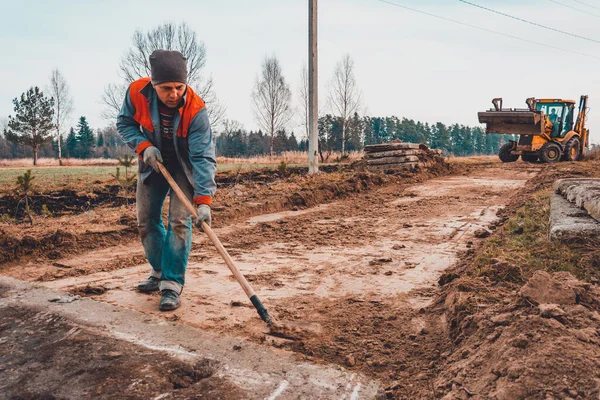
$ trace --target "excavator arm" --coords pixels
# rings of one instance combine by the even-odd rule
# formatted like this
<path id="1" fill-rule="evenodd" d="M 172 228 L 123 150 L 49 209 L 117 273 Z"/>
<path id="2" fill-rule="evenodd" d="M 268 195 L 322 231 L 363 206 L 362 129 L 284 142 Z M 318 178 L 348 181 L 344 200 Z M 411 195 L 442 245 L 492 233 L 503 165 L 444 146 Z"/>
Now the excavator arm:
<path id="1" fill-rule="evenodd" d="M 575 126 L 574 130 L 578 133 L 583 137 L 586 133 L 585 124 L 587 116 L 587 105 L 588 95 L 582 95 L 580 99 L 579 112 Z M 587 134 L 585 140 L 587 143 Z"/>

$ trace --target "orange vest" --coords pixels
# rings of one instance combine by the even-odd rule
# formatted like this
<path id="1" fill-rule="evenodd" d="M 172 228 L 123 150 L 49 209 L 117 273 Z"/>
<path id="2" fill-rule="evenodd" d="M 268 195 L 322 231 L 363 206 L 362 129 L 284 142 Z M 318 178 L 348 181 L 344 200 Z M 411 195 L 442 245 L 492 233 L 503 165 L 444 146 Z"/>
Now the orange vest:
<path id="1" fill-rule="evenodd" d="M 131 84 L 129 92 L 130 100 L 135 109 L 134 120 L 144 128 L 150 132 L 154 132 L 154 127 L 152 121 L 150 109 L 149 105 L 151 100 L 141 93 L 144 88 L 151 83 L 150 77 L 145 77 L 137 80 Z M 201 98 L 195 93 L 188 84 L 185 96 L 186 100 L 184 105 L 178 109 L 180 116 L 180 120 L 176 136 L 185 138 L 187 137 L 190 124 L 198 112 L 205 108 L 205 104 Z"/>

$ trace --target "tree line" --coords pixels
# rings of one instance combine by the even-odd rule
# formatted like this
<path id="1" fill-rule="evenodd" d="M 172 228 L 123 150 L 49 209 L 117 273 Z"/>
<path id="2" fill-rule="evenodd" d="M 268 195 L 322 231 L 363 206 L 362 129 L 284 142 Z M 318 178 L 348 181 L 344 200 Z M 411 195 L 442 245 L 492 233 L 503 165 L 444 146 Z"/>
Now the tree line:
<path id="1" fill-rule="evenodd" d="M 108 126 L 104 128 L 94 130 L 90 128 L 86 118 L 82 116 L 75 127 L 71 127 L 68 134 L 54 137 L 47 137 L 37 145 L 37 156 L 34 157 L 34 147 L 27 144 L 23 145 L 23 141 L 10 141 L 6 134 L 0 134 L 0 159 L 35 158 L 36 162 L 38 157 L 58 159 L 62 161 L 66 158 L 76 158 L 80 159 L 93 158 L 101 158 L 112 159 L 122 156 L 130 151 L 121 138 L 114 126 Z M 5 120 L 0 122 L 0 131 L 7 132 Z M 24 138 L 33 142 L 33 137 Z"/>
<path id="2" fill-rule="evenodd" d="M 503 143 L 514 138 L 510 135 L 487 135 L 481 127 L 472 127 L 458 124 L 446 125 L 440 122 L 430 124 L 405 118 L 360 116 L 356 113 L 348 119 L 344 129 L 344 119 L 327 114 L 318 119 L 319 155 L 322 162 L 328 162 L 333 153 L 343 153 L 349 151 L 360 151 L 367 145 L 384 143 L 396 140 L 414 143 L 423 143 L 431 148 L 443 150 L 447 155 L 463 156 L 478 155 L 495 155 Z M 308 151 L 308 140 L 305 134 L 299 138 L 294 132 L 288 133 L 283 129 L 276 131 L 272 141 L 270 135 L 261 131 L 247 131 L 237 122 L 226 121 L 224 130 L 216 136 L 216 144 L 217 154 L 226 157 L 248 157 L 258 155 L 278 154 L 287 151 Z"/>
<path id="3" fill-rule="evenodd" d="M 60 163 L 63 157 L 85 158 L 122 156 L 128 150 L 118 136 L 114 124 L 129 83 L 140 77 L 149 75 L 148 55 L 156 49 L 180 50 L 187 59 L 189 85 L 204 98 L 216 136 L 217 154 L 225 156 L 240 157 L 258 155 L 274 155 L 283 151 L 307 149 L 308 126 L 308 76 L 306 66 L 303 70 L 296 96 L 298 106 L 294 106 L 293 94 L 276 55 L 266 56 L 262 63 L 251 93 L 253 111 L 259 130 L 248 132 L 238 123 L 225 118 L 225 106 L 217 99 L 212 78 L 205 75 L 206 49 L 193 30 L 186 24 L 164 23 L 148 31 L 136 30 L 132 38 L 132 44 L 118 65 L 124 80 L 106 86 L 102 99 L 105 106 L 104 116 L 110 123 L 109 127 L 93 132 L 85 117 L 80 117 L 75 127 L 67 128 L 73 105 L 66 80 L 58 70 L 52 70 L 47 96 L 35 85 L 13 101 L 15 114 L 2 121 L 0 143 L 0 158 L 32 156 L 35 166 L 38 157 L 57 157 Z M 363 98 L 354 73 L 354 60 L 346 53 L 337 64 L 327 85 L 326 100 L 318 120 L 319 152 L 322 161 L 327 161 L 333 152 L 339 152 L 343 155 L 348 151 L 361 150 L 364 146 L 398 139 L 409 142 L 423 143 L 455 155 L 494 154 L 507 138 L 496 135 L 486 136 L 480 128 L 455 124 L 447 126 L 442 123 L 430 124 L 394 116 L 376 117 L 364 115 Z M 289 131 L 290 125 L 301 126 L 299 134 Z"/>

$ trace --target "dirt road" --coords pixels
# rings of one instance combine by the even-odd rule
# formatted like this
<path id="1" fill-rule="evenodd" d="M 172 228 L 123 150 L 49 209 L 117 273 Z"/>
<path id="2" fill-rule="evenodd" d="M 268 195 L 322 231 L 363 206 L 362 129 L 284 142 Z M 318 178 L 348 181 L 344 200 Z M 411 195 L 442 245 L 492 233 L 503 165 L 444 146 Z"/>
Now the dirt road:
<path id="1" fill-rule="evenodd" d="M 43 284 L 47 288 L 13 289 L 11 297 L 4 298 L 0 289 L 0 305 L 11 304 L 18 308 L 4 314 L 15 321 L 0 326 L 0 340 L 15 340 L 39 328 L 22 319 L 35 291 L 66 291 L 88 297 L 68 305 L 48 306 L 47 294 L 37 296 L 37 307 L 66 318 L 65 333 L 82 326 L 71 318 L 95 318 L 95 332 L 138 346 L 130 351 L 132 365 L 146 368 L 136 354 L 149 350 L 179 349 L 194 340 L 194 356 L 221 362 L 205 387 L 193 382 L 187 392 L 162 383 L 156 387 L 156 395 L 193 396 L 199 390 L 229 390 L 228 384 L 250 390 L 241 376 L 266 374 L 270 379 L 254 379 L 253 393 L 273 394 L 278 399 L 295 399 L 306 381 L 314 383 L 307 398 L 340 398 L 373 398 L 383 390 L 387 399 L 435 398 L 596 398 L 598 393 L 598 347 L 600 332 L 600 291 L 596 285 L 597 243 L 559 244 L 547 242 L 548 191 L 554 179 L 567 176 L 597 176 L 598 162 L 551 165 L 482 163 L 455 166 L 417 174 L 380 175 L 350 170 L 309 177 L 302 175 L 279 177 L 263 175 L 267 182 L 232 179 L 222 186 L 215 207 L 215 230 L 271 312 L 278 319 L 319 323 L 320 330 L 293 340 L 271 337 L 218 255 L 202 234 L 196 234 L 181 308 L 169 314 L 156 311 L 160 296 L 135 293 L 135 285 L 146 277 L 150 268 L 134 235 L 133 207 L 99 207 L 71 218 L 81 225 L 73 233 L 56 231 L 56 225 L 46 224 L 25 231 L 6 256 L 23 258 L 3 265 L 2 274 Z M 29 365 L 57 371 L 59 366 L 47 365 L 32 353 L 13 346 L 14 352 L 30 358 L 5 359 L 24 368 L 0 371 L 27 381 Z M 42 252 L 26 253 L 41 235 L 55 245 L 58 260 Z M 535 299 L 536 292 L 546 294 L 546 287 L 555 288 L 554 308 Z M 90 360 L 90 390 L 105 390 L 94 383 L 93 366 L 114 350 Z M 8 225 L 3 240 L 11 240 L 18 232 Z M 144 376 L 132 375 L 128 385 Z M 60 343 L 69 352 L 68 340 Z"/>
<path id="2" fill-rule="evenodd" d="M 440 273 L 456 262 L 460 252 L 467 251 L 477 240 L 474 233 L 480 229 L 493 229 L 497 211 L 538 171 L 535 166 L 525 167 L 515 168 L 493 166 L 479 169 L 468 175 L 438 178 L 400 190 L 393 184 L 353 198 L 303 210 L 257 216 L 238 224 L 217 229 L 218 234 L 263 301 L 275 316 L 283 319 L 316 321 L 322 324 L 325 338 L 337 329 L 331 315 L 338 315 L 343 325 L 344 304 L 381 304 L 392 300 L 395 305 L 390 314 L 405 306 L 414 309 L 426 306 L 435 292 Z M 171 314 L 159 314 L 166 318 L 206 329 L 264 340 L 265 329 L 218 255 L 205 238 L 199 234 L 196 238 L 182 299 L 183 307 Z M 158 295 L 142 295 L 135 292 L 134 285 L 146 277 L 150 267 L 144 264 L 134 267 L 47 282 L 48 287 L 92 295 L 96 299 L 157 315 Z M 106 263 L 108 255 L 140 256 L 140 244 L 132 243 L 129 251 L 122 246 L 89 253 L 63 262 Z M 423 321 L 415 320 L 414 331 L 422 330 Z"/>
<path id="3" fill-rule="evenodd" d="M 66 291 L 162 318 L 172 323 L 188 325 L 211 333 L 252 340 L 259 344 L 292 350 L 308 361 L 338 364 L 381 381 L 400 398 L 417 394 L 409 383 L 404 394 L 396 382 L 419 382 L 420 392 L 426 391 L 437 372 L 437 363 L 450 345 L 446 321 L 438 316 L 421 313 L 439 293 L 438 279 L 445 270 L 454 265 L 464 253 L 477 246 L 480 236 L 495 228 L 499 212 L 539 170 L 537 166 L 519 163 L 510 166 L 494 164 L 472 168 L 463 175 L 446 176 L 411 185 L 402 182 L 386 184 L 337 201 L 299 210 L 259 215 L 227 225 L 222 223 L 215 230 L 272 315 L 282 320 L 315 322 L 321 327 L 319 331 L 295 340 L 277 338 L 270 335 L 214 248 L 202 234 L 195 235 L 181 308 L 171 313 L 157 312 L 159 294 L 145 295 L 135 292 L 135 285 L 147 277 L 150 269 L 138 240 L 128 236 L 117 246 L 111 245 L 63 256 L 59 261 L 32 259 L 21 269 L 17 263 L 4 270 L 5 274 L 21 279 L 40 281 L 49 289 Z"/>

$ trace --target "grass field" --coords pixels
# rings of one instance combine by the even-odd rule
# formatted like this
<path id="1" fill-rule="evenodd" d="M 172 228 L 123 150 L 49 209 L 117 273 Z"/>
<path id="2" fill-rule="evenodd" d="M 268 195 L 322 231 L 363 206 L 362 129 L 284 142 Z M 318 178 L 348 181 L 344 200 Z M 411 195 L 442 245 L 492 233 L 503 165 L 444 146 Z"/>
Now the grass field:
<path id="1" fill-rule="evenodd" d="M 34 189 L 37 191 L 43 191 L 59 187 L 64 185 L 69 186 L 84 186 L 99 181 L 103 183 L 115 178 L 111 175 L 116 173 L 116 166 L 73 166 L 55 167 L 42 166 L 40 167 L 0 167 L 0 191 L 8 191 L 15 187 L 17 176 L 22 175 L 27 169 L 31 169 L 32 174 L 35 178 L 34 183 Z M 268 168 L 277 168 L 277 164 L 218 164 L 218 171 L 229 171 Z M 302 164 L 288 164 L 289 167 L 298 167 L 303 166 Z M 134 166 L 133 173 L 137 172 L 137 166 Z M 124 173 L 122 166 L 119 172 Z"/>

